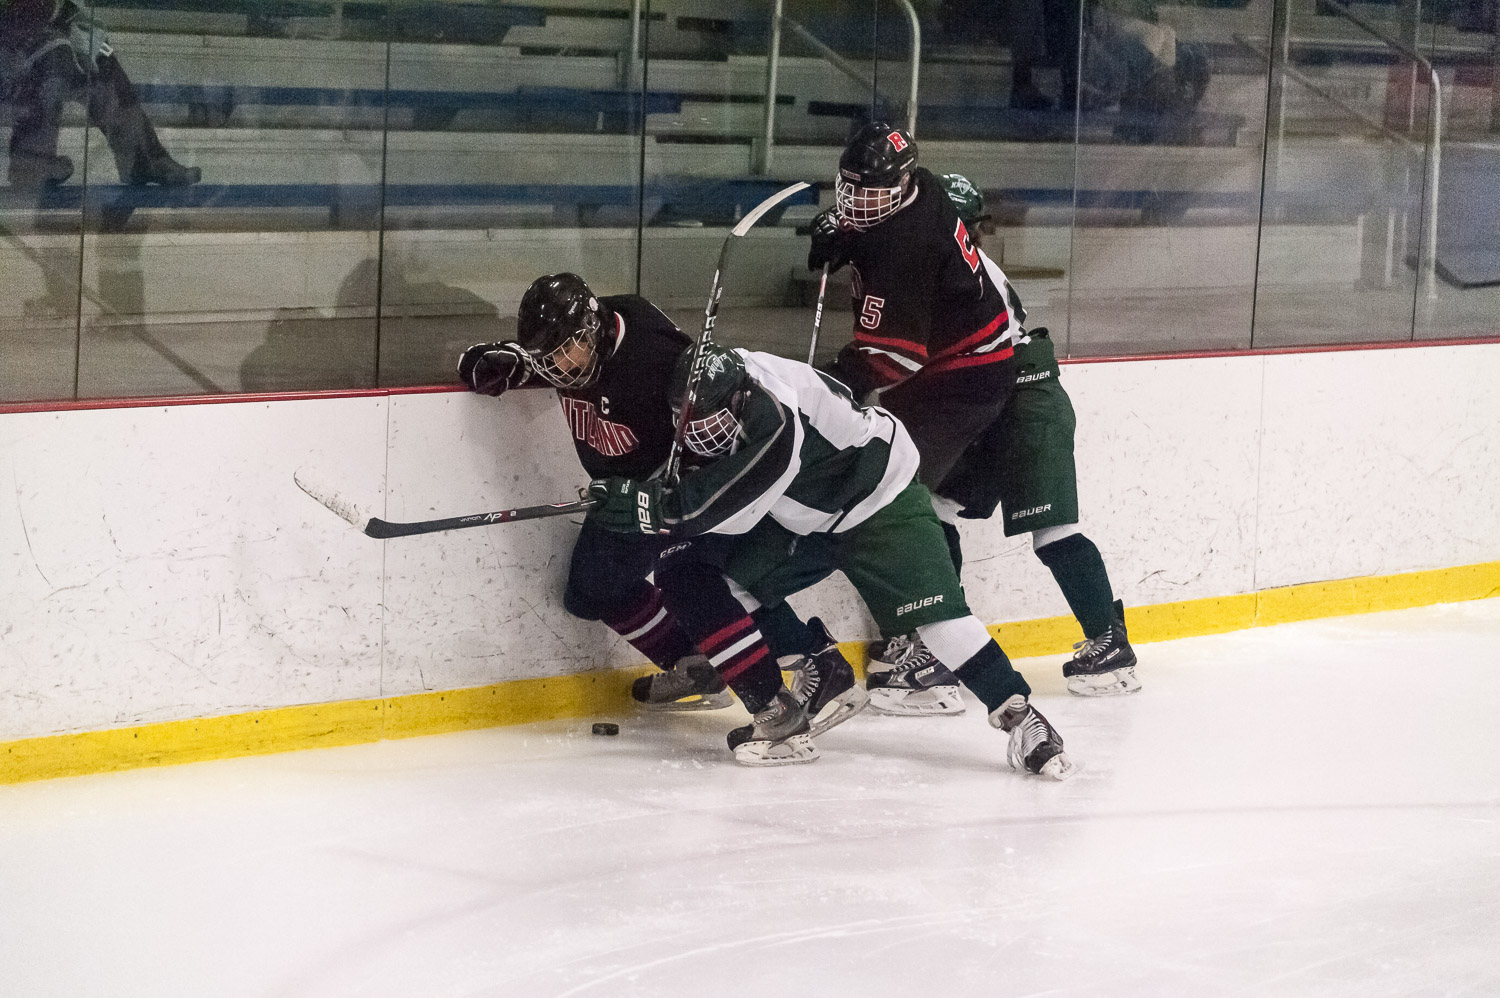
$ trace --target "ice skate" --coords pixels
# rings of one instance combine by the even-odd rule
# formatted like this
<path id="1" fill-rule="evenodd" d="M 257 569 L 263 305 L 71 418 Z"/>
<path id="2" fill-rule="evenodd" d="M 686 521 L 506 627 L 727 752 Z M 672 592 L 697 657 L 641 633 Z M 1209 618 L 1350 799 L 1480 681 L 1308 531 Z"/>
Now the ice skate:
<path id="1" fill-rule="evenodd" d="M 820 735 L 863 710 L 869 704 L 869 695 L 857 683 L 854 671 L 819 618 L 810 618 L 808 624 L 823 644 L 821 650 L 810 656 L 801 656 L 799 661 L 789 666 L 795 672 L 791 688 L 794 697 L 804 708 L 809 718 L 812 736 Z"/>
<path id="2" fill-rule="evenodd" d="M 722 709 L 733 704 L 734 697 L 705 656 L 691 655 L 679 659 L 671 670 L 659 672 L 636 679 L 632 685 L 632 697 L 646 709 L 666 712 Z"/>
<path id="3" fill-rule="evenodd" d="M 965 712 L 958 678 L 932 655 L 917 635 L 893 637 L 872 654 L 866 685 L 872 708 L 881 713 L 904 716 L 957 716 Z"/>
<path id="4" fill-rule="evenodd" d="M 1043 715 L 1030 704 L 1024 695 L 1015 694 L 989 715 L 991 725 L 1008 733 L 1010 737 L 1007 752 L 1007 761 L 1011 767 L 1059 781 L 1066 780 L 1077 770 L 1074 764 L 1063 751 L 1063 739 Z"/>
<path id="5" fill-rule="evenodd" d="M 1141 691 L 1142 685 L 1135 675 L 1136 656 L 1128 641 L 1126 628 L 1123 619 L 1123 603 L 1115 601 L 1116 620 L 1104 634 L 1074 645 L 1076 653 L 1063 667 L 1069 692 L 1081 696 L 1110 696 L 1130 694 Z"/>
<path id="6" fill-rule="evenodd" d="M 818 758 L 818 751 L 811 739 L 811 729 L 806 712 L 790 691 L 783 686 L 764 710 L 754 716 L 752 723 L 732 730 L 727 734 L 727 743 L 738 763 L 749 766 L 779 766 L 812 762 Z"/>

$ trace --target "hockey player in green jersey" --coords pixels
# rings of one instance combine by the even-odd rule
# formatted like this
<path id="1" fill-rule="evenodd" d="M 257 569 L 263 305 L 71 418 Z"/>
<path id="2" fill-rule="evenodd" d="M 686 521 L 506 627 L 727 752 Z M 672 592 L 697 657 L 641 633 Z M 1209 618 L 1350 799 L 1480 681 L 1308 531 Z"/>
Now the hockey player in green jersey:
<path id="1" fill-rule="evenodd" d="M 799 674 L 799 689 L 789 690 L 749 614 L 842 570 L 879 624 L 894 634 L 911 628 L 984 704 L 993 725 L 1009 733 L 1008 762 L 1028 772 L 1062 780 L 1074 771 L 1059 734 L 1029 702 L 1030 687 L 968 608 L 926 489 L 915 480 L 918 452 L 902 424 L 881 408 L 859 406 L 841 383 L 800 362 L 710 344 L 683 355 L 673 381 L 673 402 L 680 406 L 695 357 L 700 371 L 695 407 L 686 415 L 684 442 L 696 465 L 675 484 L 658 479 L 605 478 L 589 486 L 600 503 L 589 516 L 606 529 L 671 536 L 657 561 L 656 579 L 668 607 L 753 714 L 754 722 L 731 732 L 728 740 L 737 760 L 751 766 L 811 761 L 818 752 L 809 739 L 864 705 L 850 675 L 814 668 Z"/>
<path id="2" fill-rule="evenodd" d="M 1000 414 L 968 449 L 934 491 L 939 514 L 985 520 L 1000 506 L 1006 537 L 1030 533 L 1035 554 L 1050 569 L 1085 636 L 1064 671 L 1069 691 L 1085 697 L 1136 693 L 1143 687 L 1135 674 L 1137 659 L 1126 634 L 1122 602 L 1114 600 L 1108 573 L 1098 549 L 1081 531 L 1074 450 L 1075 417 L 1046 328 L 1025 330 L 1026 312 L 1014 287 L 982 247 L 983 195 L 963 175 L 947 174 L 940 179 L 993 282 L 1005 292 L 1010 312 L 1016 363 L 1016 384 Z"/>

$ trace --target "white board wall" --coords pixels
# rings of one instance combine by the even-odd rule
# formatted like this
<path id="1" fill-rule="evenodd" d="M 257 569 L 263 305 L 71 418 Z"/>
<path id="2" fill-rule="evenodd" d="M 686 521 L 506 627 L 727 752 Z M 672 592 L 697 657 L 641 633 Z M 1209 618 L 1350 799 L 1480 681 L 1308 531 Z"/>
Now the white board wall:
<path id="1" fill-rule="evenodd" d="M 0 415 L 0 740 L 292 705 L 448 689 L 631 663 L 636 655 L 603 626 L 574 620 L 560 606 L 573 526 L 563 518 L 378 542 L 358 533 L 293 487 L 293 471 L 309 473 L 390 519 L 423 519 L 568 498 L 582 482 L 552 393 L 528 390 L 495 400 L 455 392 Z M 1310 581 L 1500 560 L 1500 443 L 1500 345 L 1461 346 L 1068 365 L 1063 376 L 1079 415 L 1078 450 L 1084 529 L 1104 553 L 1118 595 L 1134 605 L 1240 593 Z M 975 611 L 989 623 L 1063 614 L 1067 607 L 1025 538 L 1004 539 L 999 521 L 965 522 L 966 586 Z M 842 639 L 872 635 L 868 618 L 840 578 L 793 601 L 828 620 Z"/>

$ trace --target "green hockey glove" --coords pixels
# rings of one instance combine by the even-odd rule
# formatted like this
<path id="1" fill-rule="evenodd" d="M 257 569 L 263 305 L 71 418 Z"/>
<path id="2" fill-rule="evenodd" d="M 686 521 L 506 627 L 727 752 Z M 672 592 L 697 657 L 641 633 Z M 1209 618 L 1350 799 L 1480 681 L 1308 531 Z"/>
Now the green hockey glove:
<path id="1" fill-rule="evenodd" d="M 661 515 L 661 502 L 664 490 L 663 482 L 655 479 L 641 480 L 616 477 L 592 480 L 587 490 L 589 498 L 598 500 L 599 504 L 590 509 L 588 515 L 597 525 L 613 532 L 654 534 L 664 532 Z"/>

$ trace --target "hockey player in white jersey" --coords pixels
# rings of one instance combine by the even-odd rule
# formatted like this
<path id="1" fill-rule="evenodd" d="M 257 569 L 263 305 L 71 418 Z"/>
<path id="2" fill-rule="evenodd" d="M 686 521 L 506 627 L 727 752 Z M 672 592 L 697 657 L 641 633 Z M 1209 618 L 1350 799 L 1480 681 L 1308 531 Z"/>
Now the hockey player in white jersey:
<path id="1" fill-rule="evenodd" d="M 737 760 L 752 766 L 812 761 L 818 753 L 810 738 L 862 707 L 862 695 L 850 677 L 808 673 L 805 689 L 789 691 L 749 614 L 842 570 L 879 624 L 893 634 L 915 629 L 929 649 L 982 701 L 993 725 L 1009 733 L 1008 762 L 1026 772 L 1063 780 L 1074 771 L 1059 734 L 1029 701 L 1031 688 L 968 608 L 927 489 L 914 480 L 919 456 L 905 428 L 884 409 L 857 405 L 843 384 L 799 362 L 709 344 L 698 355 L 700 378 L 694 410 L 685 414 L 685 444 L 697 464 L 677 482 L 607 477 L 589 487 L 602 503 L 590 515 L 609 530 L 668 534 L 672 539 L 658 558 L 656 578 L 669 608 L 754 715 L 752 724 L 731 731 L 728 742 Z M 673 403 L 681 406 L 695 354 L 684 354 L 673 382 Z M 721 583 L 725 577 L 734 585 L 734 597 Z"/>

